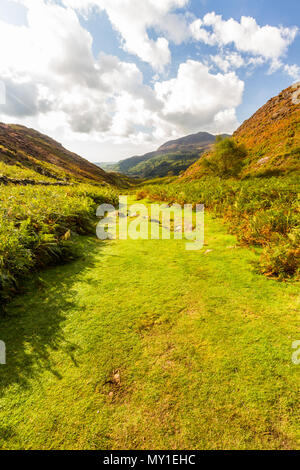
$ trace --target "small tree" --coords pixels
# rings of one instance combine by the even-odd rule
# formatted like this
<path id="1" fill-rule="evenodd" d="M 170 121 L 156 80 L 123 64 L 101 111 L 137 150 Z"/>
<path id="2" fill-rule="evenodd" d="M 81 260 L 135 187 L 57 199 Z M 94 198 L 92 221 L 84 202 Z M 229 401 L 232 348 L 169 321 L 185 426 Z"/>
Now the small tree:
<path id="1" fill-rule="evenodd" d="M 213 151 L 211 155 L 203 159 L 203 163 L 205 168 L 211 173 L 218 176 L 229 177 L 237 177 L 241 171 L 244 163 L 244 160 L 247 155 L 247 151 L 244 145 L 239 145 L 231 138 L 222 138 L 222 136 L 218 136 L 215 143 Z"/>

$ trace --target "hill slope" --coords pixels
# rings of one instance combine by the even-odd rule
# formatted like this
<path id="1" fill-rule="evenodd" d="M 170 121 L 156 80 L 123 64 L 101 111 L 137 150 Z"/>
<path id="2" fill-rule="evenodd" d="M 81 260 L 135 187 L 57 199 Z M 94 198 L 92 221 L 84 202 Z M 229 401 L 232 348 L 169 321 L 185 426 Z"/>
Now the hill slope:
<path id="1" fill-rule="evenodd" d="M 73 179 L 81 181 L 93 181 L 99 183 L 105 183 L 114 184 L 115 180 L 113 176 L 108 174 L 100 168 L 74 153 L 67 150 L 60 144 L 51 138 L 34 130 L 18 125 L 9 125 L 0 123 L 0 164 L 0 173 L 6 176 L 13 177 L 30 177 L 35 180 L 38 179 L 49 181 L 69 180 Z"/>
<path id="2" fill-rule="evenodd" d="M 103 164 L 99 163 L 99 166 L 109 171 L 116 171 L 131 176 L 145 178 L 162 177 L 170 174 L 177 175 L 186 169 L 198 159 L 200 154 L 209 149 L 215 141 L 216 137 L 206 132 L 198 132 L 200 133 L 190 135 L 174 140 L 165 143 L 155 151 L 141 156 L 135 156 L 121 161 L 115 164 Z"/>
<path id="3" fill-rule="evenodd" d="M 242 124 L 233 135 L 237 143 L 246 145 L 248 156 L 243 175 L 256 175 L 254 176 L 290 173 L 300 170 L 300 82 L 284 90 L 277 96 L 271 99 L 263 106 L 249 119 Z M 196 179 L 202 176 L 202 167 L 200 159 L 186 171 L 184 177 L 191 179 Z"/>

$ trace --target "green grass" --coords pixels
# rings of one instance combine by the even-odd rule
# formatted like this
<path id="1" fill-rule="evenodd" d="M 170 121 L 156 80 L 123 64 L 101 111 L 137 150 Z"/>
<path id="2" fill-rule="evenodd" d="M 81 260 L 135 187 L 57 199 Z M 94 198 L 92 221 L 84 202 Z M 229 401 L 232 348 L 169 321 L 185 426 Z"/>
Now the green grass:
<path id="1" fill-rule="evenodd" d="M 295 175 L 290 177 L 254 178 L 242 180 L 207 177 L 198 181 L 182 182 L 171 181 L 161 185 L 157 182 L 140 188 L 136 195 L 140 198 L 147 197 L 154 199 L 183 204 L 188 203 L 194 204 L 201 203 L 225 220 L 230 231 L 238 237 L 238 241 L 245 245 L 260 246 L 264 248 L 258 264 L 261 273 L 281 280 L 292 277 L 300 279 L 300 189 L 299 178 Z"/>
<path id="2" fill-rule="evenodd" d="M 50 178 L 47 176 L 40 174 L 33 170 L 25 167 L 21 167 L 20 165 L 10 165 L 3 163 L 5 162 L 0 161 L 0 176 L 5 176 L 9 178 L 16 179 L 29 179 L 38 182 L 43 182 L 56 183 L 58 179 Z"/>
<path id="3" fill-rule="evenodd" d="M 0 314 L 3 309 L 3 305 L 10 299 L 20 281 L 29 274 L 31 270 L 62 262 L 74 258 L 75 252 L 73 248 L 72 233 L 86 234 L 94 231 L 94 221 L 96 209 L 99 204 L 105 202 L 114 203 L 118 200 L 116 190 L 108 185 L 104 187 L 91 185 L 80 184 L 66 187 L 51 187 L 19 186 L 9 185 L 0 187 L 1 198 L 0 203 Z"/>
<path id="4" fill-rule="evenodd" d="M 47 269 L 25 286 L 26 292 L 10 304 L 7 315 L 0 323 L 0 337 L 7 345 L 7 366 L 1 366 L 0 432 L 1 448 L 7 449 L 299 449 L 299 367 L 291 363 L 292 342 L 299 339 L 299 282 L 280 283 L 257 274 L 251 266 L 258 256 L 254 249 L 236 247 L 236 240 L 218 220 L 206 213 L 206 246 L 200 252 L 185 251 L 185 241 L 166 240 L 102 242 L 88 237 L 78 238 L 86 256 L 68 265 Z"/>

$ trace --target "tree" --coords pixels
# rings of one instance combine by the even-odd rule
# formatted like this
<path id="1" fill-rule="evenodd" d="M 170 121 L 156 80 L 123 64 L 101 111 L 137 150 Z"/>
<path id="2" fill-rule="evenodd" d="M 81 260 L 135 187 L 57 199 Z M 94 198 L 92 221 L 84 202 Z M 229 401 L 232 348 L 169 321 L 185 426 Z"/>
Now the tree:
<path id="1" fill-rule="evenodd" d="M 203 163 L 205 168 L 211 173 L 218 176 L 229 177 L 237 177 L 241 171 L 244 163 L 244 160 L 247 155 L 247 151 L 244 145 L 239 145 L 231 138 L 222 138 L 222 136 L 218 136 L 215 143 L 213 151 L 211 155 L 203 159 Z"/>

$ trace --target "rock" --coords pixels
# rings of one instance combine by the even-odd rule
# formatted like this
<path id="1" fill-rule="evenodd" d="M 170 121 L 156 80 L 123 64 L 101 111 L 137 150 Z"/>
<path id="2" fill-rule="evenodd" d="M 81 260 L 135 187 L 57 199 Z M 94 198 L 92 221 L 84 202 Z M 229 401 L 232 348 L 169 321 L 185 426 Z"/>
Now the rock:
<path id="1" fill-rule="evenodd" d="M 300 104 L 300 91 L 299 86 L 300 88 L 300 82 L 299 82 L 295 84 L 294 84 L 292 88 L 295 90 L 296 90 L 292 95 L 292 103 L 296 105 Z"/>
<path id="2" fill-rule="evenodd" d="M 270 158 L 271 157 L 263 157 L 265 158 L 261 158 L 257 163 L 258 165 L 262 165 L 268 162 Z"/>
<path id="3" fill-rule="evenodd" d="M 113 381 L 114 383 L 119 385 L 121 381 L 120 376 L 120 375 L 119 371 L 115 371 L 113 377 Z"/>

